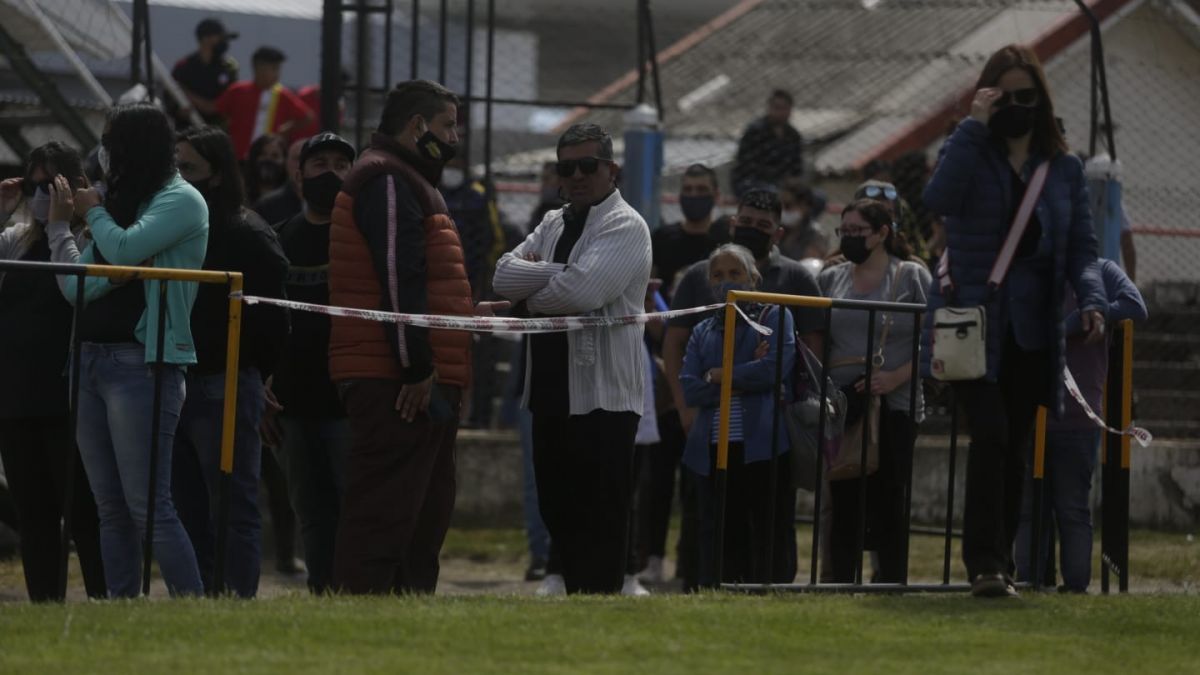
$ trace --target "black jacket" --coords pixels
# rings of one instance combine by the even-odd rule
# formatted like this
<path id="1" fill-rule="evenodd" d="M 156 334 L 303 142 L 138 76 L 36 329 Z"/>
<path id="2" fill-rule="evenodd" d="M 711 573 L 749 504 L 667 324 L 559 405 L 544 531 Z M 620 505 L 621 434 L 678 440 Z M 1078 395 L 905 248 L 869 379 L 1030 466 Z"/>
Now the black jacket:
<path id="1" fill-rule="evenodd" d="M 256 213 L 243 208 L 236 218 L 226 223 L 210 222 L 208 246 L 203 269 L 244 273 L 244 294 L 274 298 L 286 298 L 285 287 L 289 263 L 283 252 L 275 232 Z M 192 312 L 192 330 L 198 361 L 194 371 L 203 375 L 225 372 L 228 320 L 228 286 L 202 283 Z M 240 369 L 257 368 L 264 378 L 272 373 L 289 331 L 288 312 L 281 308 L 263 305 L 243 305 L 239 362 Z"/>
<path id="2" fill-rule="evenodd" d="M 777 136 L 765 116 L 750 124 L 739 143 L 736 161 L 731 176 L 736 196 L 740 197 L 750 189 L 776 186 L 786 178 L 803 174 L 802 149 L 802 138 L 799 132 L 789 124 L 784 127 L 782 136 Z"/>

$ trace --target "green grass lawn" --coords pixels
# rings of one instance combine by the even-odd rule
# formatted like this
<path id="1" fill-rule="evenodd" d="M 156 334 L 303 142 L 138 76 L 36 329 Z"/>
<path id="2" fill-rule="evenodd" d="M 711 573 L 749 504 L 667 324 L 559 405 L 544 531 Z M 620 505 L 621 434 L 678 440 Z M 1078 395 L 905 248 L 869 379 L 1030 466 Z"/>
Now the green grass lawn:
<path id="1" fill-rule="evenodd" d="M 1200 598 L 1192 595 L 1099 597 L 1028 596 L 1018 601 L 984 601 L 962 596 L 814 597 L 659 596 L 644 599 L 600 598 L 540 599 L 524 597 L 398 598 L 312 598 L 297 594 L 258 602 L 208 601 L 91 603 L 62 606 L 0 605 L 0 671 L 16 673 L 93 672 L 314 672 L 403 672 L 426 673 L 519 672 L 663 673 L 668 672 L 1006 673 L 1196 672 L 1199 667 Z"/>

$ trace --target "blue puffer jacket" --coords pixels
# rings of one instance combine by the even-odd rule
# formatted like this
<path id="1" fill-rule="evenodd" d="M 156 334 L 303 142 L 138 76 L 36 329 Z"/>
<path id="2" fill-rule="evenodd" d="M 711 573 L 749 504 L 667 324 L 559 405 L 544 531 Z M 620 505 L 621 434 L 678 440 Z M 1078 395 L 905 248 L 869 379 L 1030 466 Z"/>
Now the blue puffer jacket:
<path id="1" fill-rule="evenodd" d="M 1010 326 L 1019 344 L 1028 350 L 1049 349 L 1055 366 L 1041 389 L 1030 394 L 1061 412 L 1063 391 L 1060 373 L 1065 363 L 1065 334 L 1062 313 L 1065 284 L 1071 282 L 1082 309 L 1103 312 L 1107 306 L 1096 254 L 1097 243 L 1092 224 L 1085 177 L 1079 158 L 1064 153 L 1052 158 L 1045 185 L 1034 211 L 1043 231 L 1036 255 L 1015 261 L 997 294 L 989 294 L 987 280 L 1006 235 L 1016 206 L 1011 170 L 1002 149 L 989 139 L 987 126 L 970 117 L 959 125 L 941 149 L 938 164 L 924 194 L 925 205 L 944 218 L 955 293 L 947 302 L 935 277 L 930 291 L 923 338 L 922 374 L 929 377 L 933 312 L 946 305 L 967 306 L 987 304 L 987 381 L 996 381 L 1006 333 Z M 1026 182 L 1042 158 L 1032 155 L 1020 172 Z"/>

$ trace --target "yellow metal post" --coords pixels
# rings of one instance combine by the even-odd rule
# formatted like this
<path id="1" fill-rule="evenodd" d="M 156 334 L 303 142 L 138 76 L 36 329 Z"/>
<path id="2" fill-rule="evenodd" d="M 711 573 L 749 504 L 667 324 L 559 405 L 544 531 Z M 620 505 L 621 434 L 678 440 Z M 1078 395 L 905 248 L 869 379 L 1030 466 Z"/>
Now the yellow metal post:
<path id="1" fill-rule="evenodd" d="M 230 292 L 228 316 L 228 327 L 224 408 L 221 449 L 220 468 L 222 473 L 231 474 L 233 470 L 233 459 L 236 417 L 236 401 L 238 380 L 242 303 L 241 294 L 243 287 L 243 278 L 241 274 L 231 274 L 228 279 Z"/>
<path id="2" fill-rule="evenodd" d="M 735 290 L 727 293 L 724 321 L 724 334 L 720 392 L 718 450 L 716 465 L 717 471 L 726 471 L 728 464 L 728 451 L 732 388 L 732 375 L 735 341 L 736 319 L 737 315 L 734 306 L 741 294 Z"/>
<path id="3" fill-rule="evenodd" d="M 1047 417 L 1047 408 L 1044 406 L 1039 406 L 1037 412 L 1035 436 L 1035 448 L 1033 474 L 1034 479 L 1041 480 L 1044 476 L 1046 435 Z"/>

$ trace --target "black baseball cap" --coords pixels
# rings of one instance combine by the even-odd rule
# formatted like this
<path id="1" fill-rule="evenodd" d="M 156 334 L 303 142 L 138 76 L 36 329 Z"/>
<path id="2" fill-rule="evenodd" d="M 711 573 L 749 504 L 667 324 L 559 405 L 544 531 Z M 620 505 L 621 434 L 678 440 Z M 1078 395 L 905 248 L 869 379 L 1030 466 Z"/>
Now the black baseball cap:
<path id="1" fill-rule="evenodd" d="M 229 40 L 238 39 L 239 33 L 229 33 L 221 21 L 215 18 L 206 18 L 198 23 L 195 30 L 197 40 L 214 35 L 220 35 Z"/>
<path id="2" fill-rule="evenodd" d="M 319 151 L 329 149 L 340 151 L 352 162 L 356 159 L 356 149 L 351 143 L 339 135 L 329 132 L 322 132 L 311 137 L 305 142 L 300 151 L 300 166 L 302 167 L 308 158 Z"/>

